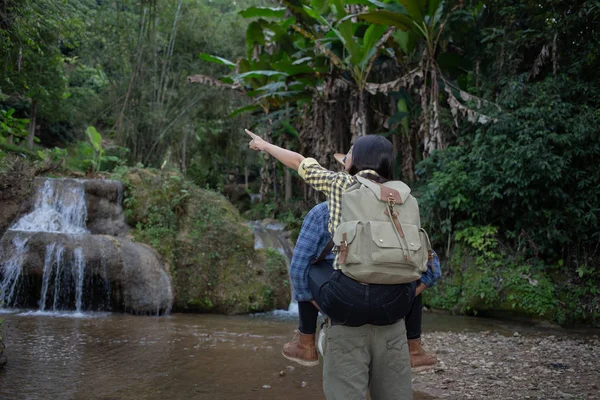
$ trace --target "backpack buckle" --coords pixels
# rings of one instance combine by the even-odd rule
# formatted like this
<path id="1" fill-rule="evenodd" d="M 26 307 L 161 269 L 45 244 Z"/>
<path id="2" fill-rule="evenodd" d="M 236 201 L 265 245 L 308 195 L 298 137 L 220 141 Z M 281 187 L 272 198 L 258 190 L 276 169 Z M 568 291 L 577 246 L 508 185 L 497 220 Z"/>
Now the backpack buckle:
<path id="1" fill-rule="evenodd" d="M 395 199 L 395 197 L 391 196 L 390 195 L 387 199 L 388 207 L 392 210 L 396 202 Z"/>
<path id="2" fill-rule="evenodd" d="M 344 233 L 342 235 L 342 241 L 340 241 L 340 245 L 337 247 L 339 248 L 338 263 L 341 265 L 345 264 L 345 262 L 348 250 L 347 235 L 348 234 Z"/>

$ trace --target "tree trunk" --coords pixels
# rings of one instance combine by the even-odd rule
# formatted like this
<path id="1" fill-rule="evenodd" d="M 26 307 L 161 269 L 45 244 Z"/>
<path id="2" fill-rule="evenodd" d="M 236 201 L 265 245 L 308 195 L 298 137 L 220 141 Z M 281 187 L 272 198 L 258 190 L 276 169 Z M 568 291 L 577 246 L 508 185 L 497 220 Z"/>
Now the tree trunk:
<path id="1" fill-rule="evenodd" d="M 402 133 L 400 136 L 400 147 L 402 155 L 402 168 L 401 166 L 402 179 L 407 182 L 413 182 L 415 178 L 414 173 L 414 166 L 415 162 L 414 157 L 413 141 L 411 139 L 408 135 Z"/>
<path id="2" fill-rule="evenodd" d="M 36 120 L 37 114 L 38 102 L 37 98 L 32 100 L 30 115 L 30 119 L 28 139 L 28 147 L 29 149 L 33 149 L 34 140 L 36 127 Z"/>
<path id="3" fill-rule="evenodd" d="M 181 164 L 181 166 L 182 172 L 184 176 L 186 175 L 187 165 L 186 156 L 187 150 L 187 146 L 188 130 L 184 129 L 182 145 Z"/>
<path id="4" fill-rule="evenodd" d="M 261 183 L 260 192 L 261 198 L 264 202 L 266 200 L 268 195 L 271 191 L 271 183 L 273 185 L 272 166 L 276 160 L 273 159 L 265 152 L 262 153 L 264 163 L 260 171 Z M 267 120 L 267 127 L 266 140 L 270 143 L 272 143 L 271 120 L 269 117 Z"/>
<path id="5" fill-rule="evenodd" d="M 301 114 L 302 123 L 299 129 L 300 149 L 301 154 L 315 158 L 323 167 L 337 171 L 340 167 L 333 157 L 334 152 L 347 152 L 351 144 L 353 127 L 347 115 L 353 115 L 357 108 L 356 97 L 352 97 L 351 89 L 347 85 L 338 83 L 335 77 L 328 79 L 326 85 L 327 97 L 314 96 L 311 106 L 305 106 Z M 310 207 L 325 199 L 324 197 L 304 183 L 304 198 L 306 205 Z M 350 97 L 353 101 L 347 101 Z"/>
<path id="6" fill-rule="evenodd" d="M 365 136 L 370 133 L 369 115 L 368 94 L 364 91 L 360 91 L 357 98 L 356 96 L 354 101 L 355 105 L 352 115 L 351 125 L 352 139 L 353 143 L 358 137 Z"/>

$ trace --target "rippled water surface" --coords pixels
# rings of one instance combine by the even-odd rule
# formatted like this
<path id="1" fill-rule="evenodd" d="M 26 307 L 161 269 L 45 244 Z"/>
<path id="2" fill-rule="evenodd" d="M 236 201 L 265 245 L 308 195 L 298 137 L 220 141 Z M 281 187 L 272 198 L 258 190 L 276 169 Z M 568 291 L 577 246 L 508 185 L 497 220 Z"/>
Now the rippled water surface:
<path id="1" fill-rule="evenodd" d="M 58 314 L 33 312 L 21 313 L 8 313 L 4 312 L 4 333 L 8 363 L 4 370 L 0 370 L 0 399 L 169 399 L 323 399 L 321 373 L 321 368 L 286 368 L 292 365 L 280 355 L 281 346 L 290 339 L 296 324 L 295 317 L 261 315 L 233 317 L 189 314 L 177 314 L 165 317 L 140 317 L 118 314 Z M 425 315 L 424 329 L 449 330 L 481 330 L 494 329 L 511 333 L 517 326 L 490 321 L 435 315 Z M 425 399 L 422 395 L 416 394 L 415 399 Z"/>

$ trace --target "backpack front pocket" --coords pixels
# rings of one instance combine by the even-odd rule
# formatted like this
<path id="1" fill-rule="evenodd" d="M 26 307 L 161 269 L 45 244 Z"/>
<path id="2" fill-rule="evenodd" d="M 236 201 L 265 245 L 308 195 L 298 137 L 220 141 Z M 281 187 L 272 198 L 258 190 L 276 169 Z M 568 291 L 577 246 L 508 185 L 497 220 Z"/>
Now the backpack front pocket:
<path id="1" fill-rule="evenodd" d="M 371 256 L 374 263 L 387 263 L 398 264 L 411 263 L 415 255 L 417 255 L 422 247 L 419 229 L 416 225 L 406 224 L 401 224 L 405 237 L 402 239 L 394 226 L 391 222 L 369 222 L 372 243 L 371 250 Z"/>
<path id="2" fill-rule="evenodd" d="M 338 253 L 338 257 L 343 246 L 346 246 L 346 254 L 344 262 L 339 264 L 356 264 L 361 262 L 360 253 L 359 242 L 357 238 L 364 227 L 360 221 L 350 221 L 339 224 L 335 231 L 333 240 L 336 247 L 336 252 Z"/>

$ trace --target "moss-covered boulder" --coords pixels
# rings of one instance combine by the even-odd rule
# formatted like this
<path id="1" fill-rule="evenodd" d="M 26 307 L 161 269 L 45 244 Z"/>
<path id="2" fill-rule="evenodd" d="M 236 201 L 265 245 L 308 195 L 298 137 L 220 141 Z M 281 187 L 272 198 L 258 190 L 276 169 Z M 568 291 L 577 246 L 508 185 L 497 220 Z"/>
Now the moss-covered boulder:
<path id="1" fill-rule="evenodd" d="M 424 303 L 438 309 L 445 309 L 455 313 L 520 318 L 546 319 L 561 323 L 563 318 L 556 296 L 555 286 L 542 271 L 542 267 L 519 257 L 501 252 L 493 253 L 489 252 L 484 255 L 464 246 L 456 245 L 450 260 L 442 265 L 444 276 L 435 287 L 424 292 Z"/>
<path id="2" fill-rule="evenodd" d="M 124 204 L 128 224 L 134 228 L 131 233 L 135 240 L 150 244 L 162 255 L 171 267 L 175 292 L 174 310 L 179 311 L 212 312 L 234 314 L 256 312 L 288 307 L 290 293 L 285 259 L 275 251 L 265 250 L 255 251 L 253 234 L 236 209 L 220 194 L 199 188 L 185 179 L 179 173 L 135 168 L 120 170 L 114 178 L 119 179 L 126 184 Z"/>

